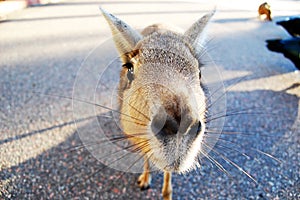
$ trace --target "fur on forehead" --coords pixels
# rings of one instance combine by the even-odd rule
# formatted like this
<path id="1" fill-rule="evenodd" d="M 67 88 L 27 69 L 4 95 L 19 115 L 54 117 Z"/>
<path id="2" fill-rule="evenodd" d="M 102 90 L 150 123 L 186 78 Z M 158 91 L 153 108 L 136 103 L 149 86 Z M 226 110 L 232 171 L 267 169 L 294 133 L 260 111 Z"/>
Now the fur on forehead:
<path id="1" fill-rule="evenodd" d="M 127 54 L 135 49 L 137 49 L 136 45 L 143 39 L 143 35 L 137 31 L 133 29 L 127 24 L 113 15 L 104 10 L 105 9 L 100 8 L 104 17 L 109 25 L 112 33 L 115 44 L 118 50 L 120 56 L 123 63 L 126 63 L 128 60 Z M 204 39 L 203 41 L 204 35 L 204 30 L 207 24 L 213 15 L 214 15 L 215 11 L 212 11 L 201 18 L 194 23 L 183 35 L 191 46 L 194 51 L 197 59 L 199 58 L 203 49 L 204 43 L 203 45 Z M 154 29 L 159 29 L 159 27 L 154 27 Z"/>
<path id="2" fill-rule="evenodd" d="M 145 57 L 153 55 L 158 56 L 157 53 L 170 54 L 170 57 L 175 58 L 179 58 L 182 60 L 188 61 L 193 58 L 190 56 L 194 56 L 194 52 L 192 47 L 184 36 L 174 32 L 166 30 L 167 31 L 159 32 L 154 32 L 144 38 L 138 43 L 137 48 L 141 50 Z M 172 62 L 176 61 L 174 60 L 168 60 L 166 61 Z M 161 55 L 164 56 L 166 55 Z"/>
<path id="3" fill-rule="evenodd" d="M 186 41 L 185 37 L 176 33 L 169 31 L 163 33 L 155 32 L 149 35 L 139 42 L 137 46 L 139 50 L 139 61 L 143 64 L 159 64 L 165 66 L 167 70 L 169 68 L 179 72 L 180 73 L 190 75 L 198 72 L 198 62 L 195 57 L 195 53 L 192 48 L 190 44 Z"/>

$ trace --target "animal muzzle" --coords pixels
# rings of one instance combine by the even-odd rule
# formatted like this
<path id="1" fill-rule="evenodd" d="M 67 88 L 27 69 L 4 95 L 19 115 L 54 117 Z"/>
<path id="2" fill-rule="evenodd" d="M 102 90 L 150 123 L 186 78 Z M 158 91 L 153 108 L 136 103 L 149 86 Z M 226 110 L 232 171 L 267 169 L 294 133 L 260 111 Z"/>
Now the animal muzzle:
<path id="1" fill-rule="evenodd" d="M 167 113 L 164 108 L 160 108 L 158 113 L 154 116 L 151 122 L 151 128 L 155 138 L 157 139 L 161 146 L 164 158 L 166 164 L 163 168 L 168 171 L 178 172 L 182 172 L 182 166 L 187 158 L 188 154 L 194 143 L 203 131 L 202 130 L 203 126 L 200 120 L 193 118 L 189 112 L 183 109 L 179 116 L 172 113 Z M 190 165 L 194 165 L 191 162 Z"/>

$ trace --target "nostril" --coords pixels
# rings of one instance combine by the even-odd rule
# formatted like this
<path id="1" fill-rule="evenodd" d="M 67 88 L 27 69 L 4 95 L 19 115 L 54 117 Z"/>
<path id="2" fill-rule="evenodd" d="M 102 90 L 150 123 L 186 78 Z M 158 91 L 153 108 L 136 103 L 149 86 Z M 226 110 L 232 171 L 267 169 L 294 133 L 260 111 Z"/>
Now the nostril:
<path id="1" fill-rule="evenodd" d="M 167 119 L 164 125 L 162 130 L 163 130 L 164 133 L 169 134 L 177 134 L 178 130 L 178 125 L 176 121 L 172 119 Z"/>
<path id="2" fill-rule="evenodd" d="M 202 129 L 202 125 L 200 121 L 199 120 L 197 131 L 197 133 L 200 133 Z"/>
<path id="3" fill-rule="evenodd" d="M 179 126 L 176 121 L 169 116 L 160 116 L 158 113 L 153 119 L 151 125 L 152 132 L 157 135 L 172 135 L 177 134 Z"/>
<path id="4" fill-rule="evenodd" d="M 191 126 L 190 131 L 189 129 L 189 134 L 192 136 L 196 136 L 201 133 L 203 126 L 202 128 L 202 124 L 200 121 Z"/>

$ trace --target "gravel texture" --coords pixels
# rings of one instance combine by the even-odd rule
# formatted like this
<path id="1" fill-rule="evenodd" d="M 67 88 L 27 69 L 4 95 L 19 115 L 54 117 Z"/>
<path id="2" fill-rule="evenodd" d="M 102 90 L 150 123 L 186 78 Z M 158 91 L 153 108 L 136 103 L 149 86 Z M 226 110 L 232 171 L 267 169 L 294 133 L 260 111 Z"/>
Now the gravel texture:
<path id="1" fill-rule="evenodd" d="M 197 19 L 216 5 L 218 10 L 210 26 L 209 33 L 211 39 L 208 48 L 222 75 L 226 91 L 227 116 L 223 128 L 223 133 L 210 156 L 224 167 L 226 172 L 221 171 L 210 159 L 202 159 L 200 169 L 184 175 L 173 175 L 173 199 L 275 199 L 300 199 L 299 159 L 300 135 L 300 74 L 289 60 L 276 53 L 269 52 L 264 44 L 266 39 L 291 37 L 274 22 L 260 21 L 257 17 L 258 0 L 249 2 L 228 0 L 217 3 L 177 1 L 79 1 L 71 0 L 46 6 L 28 8 L 13 14 L 6 21 L 0 22 L 0 131 L 0 199 L 11 199 L 161 199 L 162 174 L 157 172 L 153 173 L 151 189 L 141 192 L 136 183 L 138 174 L 119 172 L 104 165 L 82 144 L 82 133 L 91 138 L 98 130 L 92 123 L 99 123 L 106 134 L 114 135 L 119 129 L 110 117 L 112 113 L 103 112 L 93 121 L 87 113 L 89 108 L 80 110 L 78 101 L 73 104 L 70 98 L 79 87 L 78 78 L 83 66 L 91 64 L 95 67 L 105 58 L 95 56 L 99 52 L 105 52 L 107 47 L 101 43 L 110 38 L 110 32 L 98 9 L 98 4 L 123 19 L 134 27 L 141 28 L 155 22 L 167 22 L 186 29 Z M 275 21 L 290 15 L 299 14 L 297 1 L 280 1 L 274 0 L 271 4 Z M 89 78 L 81 80 L 89 87 L 80 90 L 83 97 L 98 79 Z M 103 101 L 109 102 L 105 92 L 96 94 Z M 118 72 L 108 72 L 115 74 L 107 77 L 118 77 Z M 207 129 L 214 130 L 212 125 Z M 212 137 L 213 133 L 207 135 Z"/>

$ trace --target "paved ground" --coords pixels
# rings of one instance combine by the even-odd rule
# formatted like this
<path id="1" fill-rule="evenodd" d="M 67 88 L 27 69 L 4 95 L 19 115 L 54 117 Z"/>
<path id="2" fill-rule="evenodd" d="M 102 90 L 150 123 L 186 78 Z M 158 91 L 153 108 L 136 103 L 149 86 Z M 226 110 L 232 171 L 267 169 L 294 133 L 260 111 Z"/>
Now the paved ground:
<path id="1" fill-rule="evenodd" d="M 71 100 L 63 97 L 72 97 L 72 93 L 86 99 L 90 98 L 88 91 L 94 89 L 97 77 L 93 71 L 85 77 L 83 69 L 95 70 L 108 49 L 110 43 L 101 44 L 111 37 L 103 18 L 99 15 L 98 4 L 138 28 L 156 22 L 168 22 L 185 29 L 217 4 L 217 11 L 209 30 L 212 39 L 208 49 L 215 61 L 222 75 L 224 84 L 228 90 L 226 94 L 227 113 L 231 113 L 237 110 L 245 110 L 252 113 L 230 116 L 225 119 L 224 132 L 211 155 L 214 159 L 224 166 L 228 174 L 221 171 L 207 159 L 202 159 L 202 168 L 188 175 L 174 175 L 174 199 L 299 199 L 300 189 L 299 173 L 300 91 L 300 75 L 291 62 L 279 54 L 269 52 L 264 45 L 266 39 L 291 37 L 273 22 L 262 22 L 257 19 L 256 9 L 260 2 L 256 1 L 249 3 L 228 0 L 221 3 L 188 2 L 184 1 L 94 1 L 74 0 L 52 5 L 28 8 L 13 14 L 8 20 L 0 23 L 0 78 L 0 197 L 7 199 L 159 199 L 163 174 L 158 173 L 154 174 L 152 188 L 142 192 L 134 185 L 138 174 L 122 173 L 104 166 L 87 150 L 83 147 L 79 135 L 97 132 L 97 127 L 93 126 L 95 119 L 88 118 L 90 109 L 75 101 L 73 107 Z M 278 1 L 272 1 L 273 16 L 275 21 L 290 15 L 299 14 L 297 1 Z M 117 130 L 111 120 L 101 116 L 96 119 L 109 135 Z M 97 95 L 101 101 L 110 101 L 101 90 Z M 254 181 L 241 171 L 243 170 L 256 180 Z M 119 76 L 117 72 L 106 72 L 112 73 L 111 77 Z M 231 135 L 232 131 L 241 133 Z"/>

